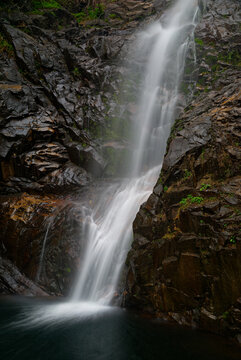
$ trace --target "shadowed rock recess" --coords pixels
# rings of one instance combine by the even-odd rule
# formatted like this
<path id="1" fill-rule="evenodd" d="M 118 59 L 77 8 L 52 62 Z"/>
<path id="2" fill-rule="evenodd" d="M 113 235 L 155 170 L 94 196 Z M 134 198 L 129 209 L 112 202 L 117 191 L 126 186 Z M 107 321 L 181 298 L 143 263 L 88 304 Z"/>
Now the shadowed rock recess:
<path id="1" fill-rule="evenodd" d="M 156 316 L 183 324 L 196 326 L 232 337 L 241 343 L 241 115 L 241 98 L 240 9 L 240 1 L 220 1 L 207 1 L 207 9 L 196 31 L 197 63 L 197 84 L 194 100 L 183 112 L 173 126 L 160 176 L 152 194 L 140 210 L 134 222 L 134 241 L 127 260 L 128 272 L 126 286 L 126 305 L 151 313 Z M 189 76 L 187 67 L 185 76 Z"/>

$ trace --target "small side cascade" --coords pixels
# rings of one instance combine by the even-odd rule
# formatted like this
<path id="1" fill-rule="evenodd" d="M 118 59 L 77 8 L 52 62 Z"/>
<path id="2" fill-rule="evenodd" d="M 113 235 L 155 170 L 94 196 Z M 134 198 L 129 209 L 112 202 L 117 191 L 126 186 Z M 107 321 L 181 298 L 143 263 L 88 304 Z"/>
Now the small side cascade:
<path id="1" fill-rule="evenodd" d="M 48 218 L 46 230 L 44 237 L 42 248 L 41 250 L 39 264 L 37 272 L 35 279 L 36 283 L 38 283 L 40 279 L 40 275 L 42 274 L 44 259 L 45 252 L 47 240 L 48 238 L 49 232 L 53 223 L 53 216 L 49 218 Z"/>

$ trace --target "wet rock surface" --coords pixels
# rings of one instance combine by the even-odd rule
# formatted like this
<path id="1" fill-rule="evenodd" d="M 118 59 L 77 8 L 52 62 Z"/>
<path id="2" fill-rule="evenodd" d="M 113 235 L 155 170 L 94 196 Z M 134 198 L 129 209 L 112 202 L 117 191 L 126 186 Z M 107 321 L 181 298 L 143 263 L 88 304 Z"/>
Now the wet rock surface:
<path id="1" fill-rule="evenodd" d="M 9 2 L 9 6 L 0 4 L 0 117 L 0 233 L 0 254 L 2 258 L 0 265 L 0 293 L 43 295 L 47 293 L 57 295 L 68 294 L 80 261 L 81 250 L 84 245 L 79 238 L 82 215 L 79 203 L 91 200 L 91 185 L 96 178 L 113 175 L 111 162 L 114 160 L 107 148 L 111 118 L 116 112 L 119 85 L 124 71 L 120 61 L 125 55 L 134 32 L 144 18 L 149 18 L 155 11 L 152 1 L 129 0 L 116 2 L 104 1 L 100 15 L 90 18 L 88 12 L 89 1 L 68 2 L 68 8 L 41 9 L 33 11 L 30 2 Z M 85 12 L 83 20 L 77 16 L 80 11 Z M 80 193 L 82 188 L 82 195 L 73 197 L 67 194 Z M 120 143 L 117 147 L 125 149 L 125 144 Z"/>
<path id="2" fill-rule="evenodd" d="M 128 271 L 125 296 L 125 304 L 153 314 L 159 317 L 186 325 L 197 326 L 206 330 L 226 335 L 238 341 L 241 331 L 240 313 L 241 277 L 241 175 L 240 160 L 241 138 L 241 97 L 240 86 L 241 82 L 240 61 L 240 3 L 236 1 L 220 1 L 207 1 L 207 11 L 196 31 L 196 41 L 198 57 L 197 90 L 193 101 L 184 111 L 174 125 L 170 136 L 161 174 L 152 194 L 148 200 L 141 208 L 134 222 L 134 241 L 127 260 Z"/>
<path id="3" fill-rule="evenodd" d="M 26 296 L 47 296 L 48 294 L 39 287 L 33 282 L 31 281 L 19 271 L 17 267 L 12 264 L 9 260 L 0 257 L 0 277 L 1 295 L 16 294 Z"/>
<path id="4" fill-rule="evenodd" d="M 128 148 L 120 139 L 110 142 L 109 122 L 116 110 L 116 101 L 124 71 L 117 61 L 124 58 L 133 35 L 142 20 L 167 6 L 170 1 L 105 1 L 105 11 L 99 18 L 82 20 L 78 23 L 75 16 L 69 12 L 83 10 L 87 1 L 80 1 L 81 8 L 44 9 L 40 14 L 15 11 L 0 13 L 0 188 L 1 195 L 0 216 L 0 294 L 44 295 L 49 294 L 60 295 L 67 294 L 73 282 L 84 244 L 78 240 L 82 218 L 78 200 L 90 201 L 92 179 L 119 174 L 119 165 L 113 166 L 112 161 L 121 151 L 128 157 Z M 241 275 L 240 227 L 241 219 L 240 188 L 241 178 L 240 159 L 241 155 L 240 90 L 240 2 L 236 0 L 208 0 L 206 10 L 196 32 L 197 67 L 187 66 L 182 92 L 186 95 L 193 89 L 193 77 L 197 80 L 194 100 L 175 123 L 170 138 L 162 172 L 153 193 L 138 213 L 134 225 L 134 241 L 128 257 L 128 272 L 125 296 L 125 304 L 181 324 L 193 325 L 239 339 L 241 338 Z M 130 98 L 122 114 L 136 112 Z M 80 197 L 73 198 L 67 194 L 81 189 Z"/>
<path id="5" fill-rule="evenodd" d="M 20 184 L 24 189 L 25 180 L 22 184 L 22 178 L 31 180 L 34 184 L 31 190 L 39 191 L 51 176 L 52 182 L 57 170 L 64 171 L 65 163 L 69 161 L 86 170 L 90 175 L 101 176 L 105 167 L 105 161 L 101 157 L 100 144 L 106 135 L 107 121 L 115 111 L 117 94 L 121 71 L 121 67 L 116 60 L 120 60 L 122 50 L 124 55 L 133 31 L 145 17 L 150 16 L 154 10 L 152 2 L 131 1 L 114 3 L 106 0 L 103 4 L 103 15 L 99 18 L 89 20 L 88 16 L 78 23 L 75 16 L 63 8 L 38 11 L 42 14 L 0 10 L 0 34 L 1 38 L 0 55 L 0 165 L 0 191 L 5 194 L 9 189 L 8 183 L 12 178 L 19 178 L 19 186 L 15 188 L 12 181 L 11 192 L 18 192 Z M 72 166 L 71 171 L 77 174 L 71 178 L 79 177 L 77 167 Z M 60 188 L 60 181 L 55 187 Z"/>
<path id="6" fill-rule="evenodd" d="M 82 214 L 79 200 L 74 200 L 70 197 L 65 197 L 30 195 L 26 193 L 22 193 L 21 195 L 3 196 L 0 212 L 1 216 L 0 225 L 0 242 L 1 246 L 0 250 L 3 257 L 1 265 L 0 280 L 0 293 L 7 293 L 8 289 L 10 293 L 15 293 L 28 294 L 26 289 L 29 283 L 29 293 L 34 295 L 34 283 L 41 287 L 45 293 L 56 295 L 67 295 L 74 280 L 75 274 L 79 265 L 82 249 L 84 242 L 81 243 L 79 238 L 81 230 Z M 23 285 L 23 289 L 18 288 L 18 282 L 21 282 L 21 276 L 24 280 Z M 58 181 L 67 181 L 67 175 L 64 179 L 58 176 Z M 4 275 L 4 267 L 7 263 L 6 278 Z M 16 280 L 13 284 L 15 272 L 18 275 Z M 21 269 L 21 275 L 18 269 Z M 9 288 L 7 285 L 9 279 Z M 39 295 L 37 291 L 35 295 Z"/>

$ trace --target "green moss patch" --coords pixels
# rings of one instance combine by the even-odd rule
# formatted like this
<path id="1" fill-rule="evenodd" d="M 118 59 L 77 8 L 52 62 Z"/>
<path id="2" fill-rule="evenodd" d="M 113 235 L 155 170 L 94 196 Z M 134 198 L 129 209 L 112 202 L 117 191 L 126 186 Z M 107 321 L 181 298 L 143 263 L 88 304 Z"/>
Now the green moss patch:
<path id="1" fill-rule="evenodd" d="M 75 13 L 73 14 L 78 22 L 81 23 L 85 22 L 85 21 L 97 19 L 103 17 L 105 8 L 103 4 L 100 4 L 95 7 L 89 7 L 78 13 Z"/>
<path id="2" fill-rule="evenodd" d="M 61 8 L 61 6 L 57 1 L 53 0 L 32 0 L 33 10 L 48 9 L 52 9 Z"/>
<path id="3" fill-rule="evenodd" d="M 13 56 L 13 47 L 4 37 L 2 33 L 0 33 L 0 53 L 5 53 L 9 56 Z"/>

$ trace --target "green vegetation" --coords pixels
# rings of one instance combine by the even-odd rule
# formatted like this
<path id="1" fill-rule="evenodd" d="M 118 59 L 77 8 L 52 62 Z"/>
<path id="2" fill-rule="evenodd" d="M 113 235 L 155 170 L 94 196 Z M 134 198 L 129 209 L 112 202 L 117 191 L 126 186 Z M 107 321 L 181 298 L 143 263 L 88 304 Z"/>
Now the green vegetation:
<path id="1" fill-rule="evenodd" d="M 104 14 L 104 5 L 102 4 L 100 4 L 95 7 L 96 8 L 89 7 L 83 11 L 73 14 L 78 22 L 81 23 L 84 21 L 97 19 L 102 17 Z"/>
<path id="2" fill-rule="evenodd" d="M 230 240 L 229 238 L 229 243 L 234 244 L 236 244 L 236 238 L 233 234 L 233 236 L 231 236 Z"/>
<path id="3" fill-rule="evenodd" d="M 195 43 L 201 46 L 203 46 L 204 45 L 203 40 L 199 39 L 200 38 L 195 38 Z"/>
<path id="4" fill-rule="evenodd" d="M 165 185 L 163 190 L 165 193 L 168 189 L 167 185 L 166 187 Z"/>
<path id="5" fill-rule="evenodd" d="M 113 13 L 114 14 L 110 14 L 109 17 L 110 19 L 114 19 L 118 16 L 117 15 Z"/>
<path id="6" fill-rule="evenodd" d="M 185 169 L 184 174 L 184 178 L 185 180 L 190 178 L 192 175 L 191 171 L 190 171 L 187 169 Z"/>
<path id="7" fill-rule="evenodd" d="M 167 151 L 168 149 L 168 148 L 171 142 L 175 137 L 177 133 L 178 132 L 182 130 L 183 130 L 184 127 L 183 122 L 184 122 L 183 119 L 177 119 L 173 125 L 171 129 L 171 132 L 167 142 Z"/>
<path id="8" fill-rule="evenodd" d="M 80 74 L 79 68 L 77 67 L 76 66 L 73 70 L 73 74 L 76 76 L 79 76 Z"/>
<path id="9" fill-rule="evenodd" d="M 241 56 L 238 50 L 233 50 L 226 53 L 220 53 L 218 56 L 218 60 L 237 66 L 241 67 Z"/>
<path id="10" fill-rule="evenodd" d="M 61 8 L 61 6 L 57 1 L 53 0 L 32 0 L 32 3 L 30 4 L 31 8 L 30 14 L 35 14 L 40 15 L 44 14 L 44 9 L 57 9 Z M 54 12 L 52 12 L 50 13 L 54 16 L 56 16 Z"/>
<path id="11" fill-rule="evenodd" d="M 189 110 L 193 110 L 194 108 L 194 106 L 191 105 L 187 106 L 184 110 L 184 112 L 188 112 Z"/>
<path id="12" fill-rule="evenodd" d="M 158 180 L 158 184 L 163 184 L 164 180 L 163 181 L 163 177 L 161 174 Z"/>
<path id="13" fill-rule="evenodd" d="M 189 92 L 189 84 L 188 84 L 184 82 L 182 82 L 180 86 L 180 91 L 186 95 L 189 94 L 190 90 Z"/>
<path id="14" fill-rule="evenodd" d="M 212 72 L 216 72 L 220 70 L 220 65 L 218 64 L 214 64 L 214 66 L 213 64 L 211 68 Z"/>
<path id="15" fill-rule="evenodd" d="M 228 311 L 226 311 L 222 314 L 222 317 L 225 321 L 229 316 L 230 315 Z"/>
<path id="16" fill-rule="evenodd" d="M 191 204 L 199 204 L 203 202 L 204 201 L 203 197 L 193 197 L 193 196 L 189 194 L 186 198 L 183 198 L 180 202 L 180 204 L 185 206 Z"/>
<path id="17" fill-rule="evenodd" d="M 14 55 L 13 54 L 13 46 L 4 38 L 3 34 L 0 33 L 0 53 L 5 53 L 9 55 L 10 56 Z"/>
<path id="18" fill-rule="evenodd" d="M 33 10 L 46 9 L 50 9 L 61 8 L 61 6 L 57 1 L 53 0 L 32 0 Z"/>
<path id="19" fill-rule="evenodd" d="M 211 187 L 211 185 L 209 184 L 204 183 L 202 184 L 201 185 L 200 191 L 205 191 Z"/>

